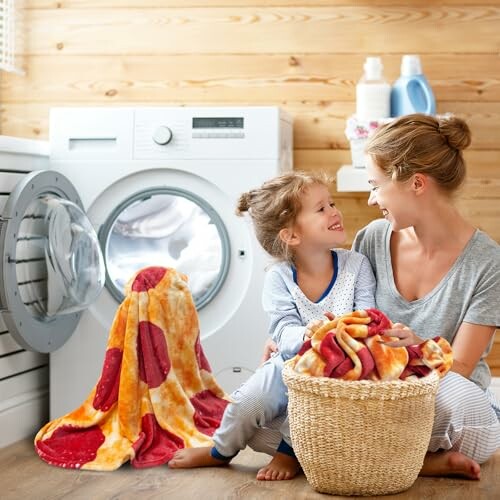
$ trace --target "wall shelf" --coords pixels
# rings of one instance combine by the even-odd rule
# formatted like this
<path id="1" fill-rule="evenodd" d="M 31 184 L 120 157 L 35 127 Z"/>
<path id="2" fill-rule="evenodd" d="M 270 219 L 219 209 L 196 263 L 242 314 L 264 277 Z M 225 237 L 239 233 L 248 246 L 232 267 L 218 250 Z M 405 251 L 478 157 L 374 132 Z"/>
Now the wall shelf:
<path id="1" fill-rule="evenodd" d="M 356 168 L 349 165 L 342 165 L 336 174 L 337 184 L 337 192 L 369 192 L 371 188 L 368 182 L 366 168 Z"/>

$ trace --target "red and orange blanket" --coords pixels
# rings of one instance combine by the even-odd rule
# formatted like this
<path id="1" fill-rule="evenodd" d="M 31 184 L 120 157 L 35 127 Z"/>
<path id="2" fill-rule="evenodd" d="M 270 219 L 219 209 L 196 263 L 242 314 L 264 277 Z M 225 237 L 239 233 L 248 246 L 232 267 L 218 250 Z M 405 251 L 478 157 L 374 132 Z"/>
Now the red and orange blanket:
<path id="1" fill-rule="evenodd" d="M 440 337 L 429 339 L 418 345 L 406 347 L 388 347 L 385 342 L 399 339 L 383 335 L 384 331 L 392 327 L 392 323 L 383 313 L 376 309 L 368 309 L 353 312 L 325 322 L 304 344 L 299 352 L 290 362 L 296 372 L 313 376 L 329 377 L 347 380 L 363 380 L 384 381 L 422 377 L 434 370 L 442 377 L 450 370 L 453 362 L 452 350 L 448 342 Z"/>
<path id="2" fill-rule="evenodd" d="M 40 457 L 48 463 L 59 467 L 98 470 L 113 470 L 129 460 L 134 467 L 143 468 L 167 463 L 175 451 L 185 447 L 208 446 L 212 444 L 211 437 L 220 423 L 228 398 L 216 382 L 201 346 L 197 313 L 184 276 L 174 270 L 160 267 L 149 267 L 138 272 L 128 284 L 126 297 L 117 311 L 109 335 L 102 373 L 95 387 L 81 406 L 72 412 L 45 425 L 35 437 L 35 447 Z"/>

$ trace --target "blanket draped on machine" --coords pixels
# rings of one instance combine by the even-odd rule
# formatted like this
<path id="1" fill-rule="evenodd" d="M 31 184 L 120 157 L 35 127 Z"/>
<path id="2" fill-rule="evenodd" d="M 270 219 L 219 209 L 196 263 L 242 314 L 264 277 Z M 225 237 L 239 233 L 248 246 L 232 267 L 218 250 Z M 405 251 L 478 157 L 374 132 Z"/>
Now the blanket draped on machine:
<path id="1" fill-rule="evenodd" d="M 379 380 L 383 381 L 423 377 L 435 369 L 442 378 L 449 370 L 453 362 L 452 350 L 445 338 L 435 337 L 417 345 L 406 347 L 391 347 L 384 344 L 391 340 L 400 340 L 395 337 L 383 336 L 383 331 L 392 327 L 391 321 L 378 309 L 366 309 L 352 312 L 324 323 L 302 347 L 298 354 L 290 361 L 296 372 L 313 376 L 337 378 L 345 380 Z"/>
<path id="2" fill-rule="evenodd" d="M 188 447 L 212 445 L 211 437 L 220 423 L 228 398 L 216 382 L 201 346 L 197 313 L 184 276 L 172 269 L 160 267 L 149 267 L 138 272 L 127 285 L 126 297 L 116 313 L 109 335 L 101 376 L 96 385 L 82 405 L 72 412 L 45 425 L 35 437 L 35 447 L 40 457 L 48 463 L 59 467 L 98 470 L 114 470 L 129 459 L 136 468 L 156 466 L 168 462 L 177 449 Z"/>

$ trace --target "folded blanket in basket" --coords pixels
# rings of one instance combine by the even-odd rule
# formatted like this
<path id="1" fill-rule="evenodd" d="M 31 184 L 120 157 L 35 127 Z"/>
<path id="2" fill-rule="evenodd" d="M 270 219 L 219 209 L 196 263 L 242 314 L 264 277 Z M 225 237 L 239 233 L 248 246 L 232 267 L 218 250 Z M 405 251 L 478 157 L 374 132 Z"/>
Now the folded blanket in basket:
<path id="1" fill-rule="evenodd" d="M 435 369 L 442 378 L 449 370 L 453 361 L 451 348 L 448 342 L 440 337 L 429 339 L 418 345 L 406 347 L 390 347 L 384 344 L 382 337 L 383 332 L 392 326 L 391 322 L 380 310 L 368 309 L 351 312 L 327 322 L 315 332 L 311 339 L 305 342 L 291 363 L 296 372 L 314 376 L 337 378 L 348 380 L 393 380 L 420 377 L 425 376 Z"/>
<path id="2" fill-rule="evenodd" d="M 127 295 L 116 314 L 109 335 L 101 377 L 87 399 L 78 409 L 45 425 L 35 437 L 35 447 L 40 457 L 47 462 L 60 467 L 99 470 L 114 470 L 129 459 L 136 468 L 155 466 L 168 462 L 176 450 L 184 447 L 207 446 L 213 444 L 210 437 L 219 425 L 228 400 L 211 373 L 210 367 L 200 344 L 198 319 L 194 304 L 184 276 L 174 270 L 160 267 L 149 267 L 138 272 L 127 286 Z"/>

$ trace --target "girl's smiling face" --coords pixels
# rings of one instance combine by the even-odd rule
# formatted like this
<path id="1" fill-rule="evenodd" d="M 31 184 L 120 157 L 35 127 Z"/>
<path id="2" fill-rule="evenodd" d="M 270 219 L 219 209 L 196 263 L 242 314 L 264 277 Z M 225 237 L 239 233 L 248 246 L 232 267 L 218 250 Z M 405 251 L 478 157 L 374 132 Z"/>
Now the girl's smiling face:
<path id="1" fill-rule="evenodd" d="M 301 201 L 302 206 L 297 218 L 295 225 L 296 230 L 301 239 L 301 243 L 310 246 L 321 246 L 327 249 L 344 244 L 346 237 L 345 231 L 343 226 L 342 215 L 335 205 L 327 187 L 321 184 L 313 184 L 306 189 Z"/>

